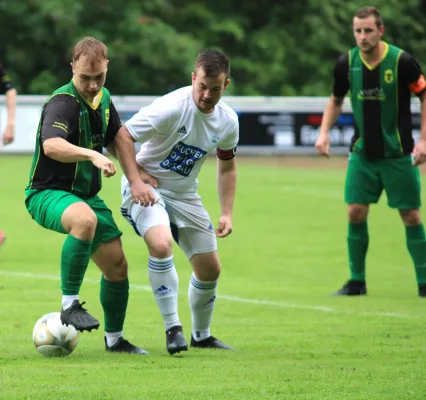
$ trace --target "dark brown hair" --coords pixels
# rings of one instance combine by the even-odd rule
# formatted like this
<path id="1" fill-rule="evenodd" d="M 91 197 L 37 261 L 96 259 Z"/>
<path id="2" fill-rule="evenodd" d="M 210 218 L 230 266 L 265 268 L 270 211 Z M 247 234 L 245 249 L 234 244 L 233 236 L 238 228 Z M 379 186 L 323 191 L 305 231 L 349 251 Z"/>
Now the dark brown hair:
<path id="1" fill-rule="evenodd" d="M 78 42 L 73 49 L 72 58 L 73 63 L 74 63 L 83 57 L 87 57 L 90 61 L 91 60 L 103 61 L 107 59 L 107 47 L 103 43 L 96 39 L 92 37 L 85 37 Z"/>
<path id="2" fill-rule="evenodd" d="M 221 52 L 217 50 L 211 49 L 207 49 L 200 52 L 195 61 L 195 73 L 198 68 L 200 68 L 205 72 L 206 76 L 211 77 L 218 77 L 221 73 L 225 73 L 227 79 L 230 74 L 230 59 Z"/>
<path id="3" fill-rule="evenodd" d="M 354 15 L 354 17 L 356 17 L 360 19 L 368 18 L 370 16 L 374 16 L 376 23 L 376 24 L 378 28 L 383 25 L 383 20 L 381 15 L 377 8 L 376 8 L 372 6 L 367 6 L 360 8 Z"/>

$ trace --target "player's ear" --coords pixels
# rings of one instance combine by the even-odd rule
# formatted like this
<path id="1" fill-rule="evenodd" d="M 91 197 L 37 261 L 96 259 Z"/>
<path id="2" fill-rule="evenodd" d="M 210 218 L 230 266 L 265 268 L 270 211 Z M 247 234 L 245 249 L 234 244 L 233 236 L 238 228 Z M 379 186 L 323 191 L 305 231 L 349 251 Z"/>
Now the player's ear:
<path id="1" fill-rule="evenodd" d="M 192 77 L 192 83 L 196 82 L 195 81 L 196 76 L 194 72 L 193 71 L 191 75 Z"/>

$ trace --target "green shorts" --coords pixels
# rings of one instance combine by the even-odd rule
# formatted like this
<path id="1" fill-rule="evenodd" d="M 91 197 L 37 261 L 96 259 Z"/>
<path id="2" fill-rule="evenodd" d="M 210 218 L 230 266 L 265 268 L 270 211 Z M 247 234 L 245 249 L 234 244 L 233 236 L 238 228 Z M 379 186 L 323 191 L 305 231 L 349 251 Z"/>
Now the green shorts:
<path id="1" fill-rule="evenodd" d="M 82 199 L 75 195 L 65 191 L 48 189 L 36 192 L 28 196 L 25 201 L 27 209 L 34 220 L 43 227 L 61 233 L 67 233 L 61 223 L 61 218 L 64 211 L 71 205 L 78 202 L 85 202 L 93 210 L 97 217 L 97 225 L 94 238 L 92 242 L 92 255 L 101 244 L 107 242 L 113 238 L 121 236 L 122 232 L 118 228 L 114 221 L 111 211 L 100 197 L 96 196 L 86 199 Z"/>
<path id="2" fill-rule="evenodd" d="M 421 187 L 419 169 L 413 166 L 411 156 L 406 156 L 399 158 L 385 159 L 369 161 L 361 155 L 356 153 L 350 153 L 345 185 L 345 202 L 349 204 L 366 204 L 377 203 L 384 188 L 387 195 L 389 207 L 404 210 L 421 208 Z"/>

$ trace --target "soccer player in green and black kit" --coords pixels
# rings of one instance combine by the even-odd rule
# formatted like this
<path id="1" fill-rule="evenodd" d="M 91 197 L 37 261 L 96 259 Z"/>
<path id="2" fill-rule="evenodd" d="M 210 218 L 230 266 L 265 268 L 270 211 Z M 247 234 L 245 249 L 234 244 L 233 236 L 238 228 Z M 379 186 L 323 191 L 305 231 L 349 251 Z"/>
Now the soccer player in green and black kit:
<path id="1" fill-rule="evenodd" d="M 365 279 L 365 263 L 369 240 L 367 224 L 367 218 L 370 204 L 377 203 L 383 190 L 387 193 L 389 207 L 398 209 L 405 226 L 407 247 L 413 261 L 415 269 L 419 296 L 426 297 L 426 245 L 425 232 L 420 213 L 420 181 L 418 165 L 426 161 L 426 83 L 420 67 L 413 57 L 406 52 L 381 40 L 384 30 L 382 18 L 378 10 L 373 7 L 363 7 L 355 13 L 353 20 L 353 29 L 357 46 L 339 58 L 335 68 L 333 93 L 326 108 L 316 145 L 317 152 L 329 157 L 329 130 L 336 120 L 341 111 L 345 95 L 349 91 L 355 123 L 355 134 L 352 141 L 345 186 L 345 200 L 348 205 L 349 224 L 347 237 L 350 272 L 350 279 L 335 295 L 365 295 L 367 291 Z M 421 139 L 414 145 L 412 130 L 410 105 L 411 93 L 417 95 L 421 102 Z"/>
<path id="2" fill-rule="evenodd" d="M 127 264 L 120 239 L 121 233 L 115 223 L 111 212 L 98 194 L 101 188 L 101 172 L 106 178 L 116 174 L 115 164 L 102 154 L 102 148 L 106 147 L 111 153 L 115 154 L 113 141 L 121 125 L 119 117 L 107 89 L 103 87 L 106 77 L 108 63 L 106 46 L 96 39 L 88 37 L 78 42 L 74 48 L 72 60 L 73 80 L 66 85 L 56 90 L 44 105 L 39 125 L 29 183 L 26 189 L 26 206 L 33 219 L 44 227 L 67 235 L 63 246 L 61 258 L 62 322 L 66 325 L 70 324 L 81 331 L 99 328 L 100 323 L 83 308 L 78 295 L 90 258 L 95 262 L 102 272 L 100 298 L 104 313 L 106 351 L 145 354 L 145 350 L 135 346 L 123 338 L 123 328 L 129 293 L 129 284 L 127 276 Z"/>
<path id="3" fill-rule="evenodd" d="M 1 92 L 5 94 L 5 101 L 7 109 L 7 120 L 4 132 L 0 137 L 0 149 L 3 145 L 7 145 L 13 142 L 14 138 L 15 126 L 15 120 L 16 104 L 17 92 L 13 85 L 11 80 L 6 71 L 0 62 L 0 88 Z M 0 246 L 5 242 L 6 237 L 3 231 L 0 229 Z"/>

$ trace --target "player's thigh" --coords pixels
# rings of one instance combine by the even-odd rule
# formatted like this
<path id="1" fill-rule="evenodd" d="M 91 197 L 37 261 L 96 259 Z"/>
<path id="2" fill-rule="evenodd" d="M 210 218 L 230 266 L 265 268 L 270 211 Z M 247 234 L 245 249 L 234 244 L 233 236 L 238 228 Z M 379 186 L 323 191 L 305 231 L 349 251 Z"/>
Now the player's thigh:
<path id="1" fill-rule="evenodd" d="M 67 233 L 67 228 L 66 230 L 62 223 L 62 216 L 67 208 L 74 204 L 79 203 L 84 204 L 82 199 L 75 195 L 65 191 L 48 189 L 48 190 L 39 191 L 26 199 L 26 205 L 29 212 L 32 217 L 38 224 L 47 229 L 62 233 Z"/>
<path id="2" fill-rule="evenodd" d="M 98 196 L 94 196 L 94 197 L 87 199 L 86 202 L 91 208 L 94 212 L 97 218 L 97 224 L 95 234 L 92 243 L 92 254 L 94 254 L 98 248 L 102 243 L 106 243 L 112 240 L 112 239 L 120 237 L 122 233 L 118 228 L 114 220 L 112 212 L 107 206 L 103 200 Z"/>
<path id="3" fill-rule="evenodd" d="M 345 183 L 345 202 L 349 204 L 366 204 L 377 203 L 383 190 L 383 186 L 376 163 L 365 159 L 365 158 L 355 153 L 351 153 L 349 157 Z"/>
<path id="4" fill-rule="evenodd" d="M 421 185 L 419 169 L 413 166 L 411 156 L 402 157 L 394 159 L 382 160 L 380 166 L 380 172 L 384 186 L 388 199 L 388 206 L 402 210 L 418 209 L 421 205 Z"/>
<path id="5" fill-rule="evenodd" d="M 147 231 L 154 227 L 161 226 L 169 227 L 170 223 L 169 216 L 163 204 L 158 202 L 151 206 L 145 207 L 138 204 L 131 203 L 125 207 L 122 204 L 121 211 L 122 215 L 130 224 L 138 235 L 145 238 Z M 151 239 L 155 241 L 155 238 Z"/>
<path id="6" fill-rule="evenodd" d="M 184 227 L 178 228 L 175 224 L 171 223 L 171 228 L 174 240 L 179 246 L 190 261 L 194 255 L 199 254 L 215 252 L 217 251 L 217 240 L 214 231 L 210 229 L 201 229 L 198 227 Z"/>

